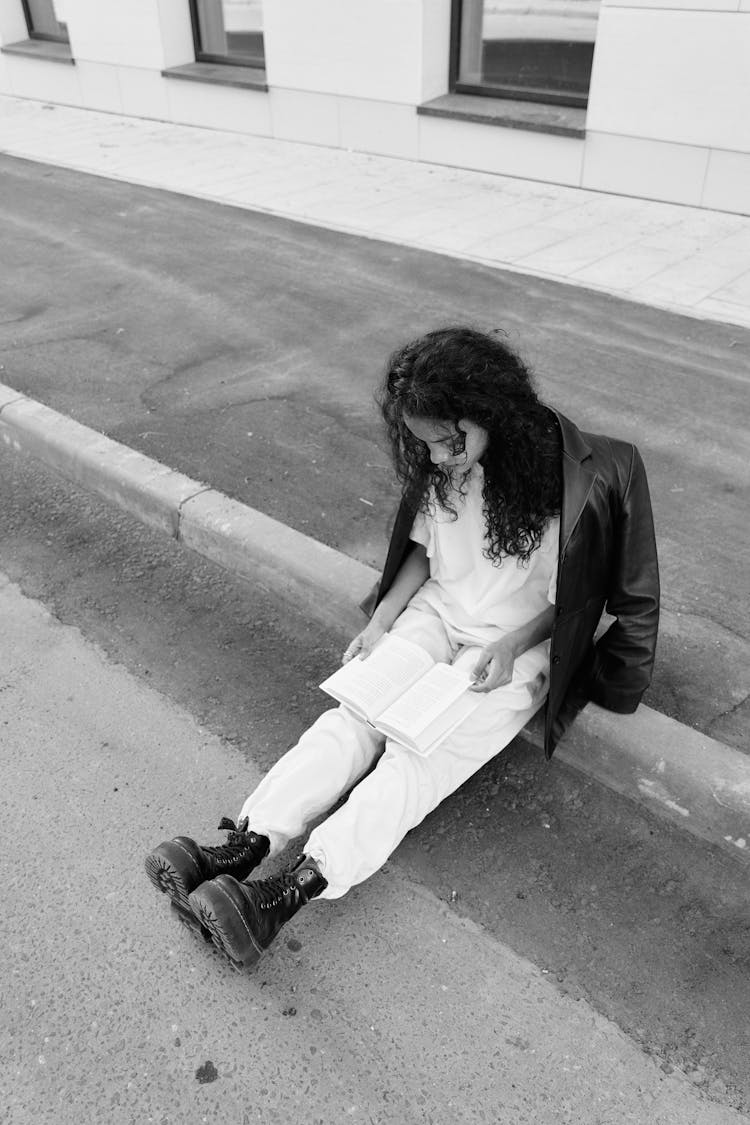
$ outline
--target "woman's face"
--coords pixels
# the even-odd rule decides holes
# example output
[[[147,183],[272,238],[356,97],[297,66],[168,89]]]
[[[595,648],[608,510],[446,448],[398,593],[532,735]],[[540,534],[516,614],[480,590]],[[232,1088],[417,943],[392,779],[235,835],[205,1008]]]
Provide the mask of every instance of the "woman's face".
[[[484,429],[471,421],[463,419],[456,424],[435,419],[409,416],[404,416],[404,422],[413,435],[427,446],[432,463],[446,470],[458,469],[463,473],[469,471],[481,457],[487,448],[488,436]]]

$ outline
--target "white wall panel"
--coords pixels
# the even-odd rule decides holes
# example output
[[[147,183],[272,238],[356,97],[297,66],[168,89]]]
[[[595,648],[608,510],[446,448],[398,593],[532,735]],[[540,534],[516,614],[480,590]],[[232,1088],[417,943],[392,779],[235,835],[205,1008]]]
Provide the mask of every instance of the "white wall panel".
[[[339,98],[340,143],[343,148],[409,159],[417,159],[418,145],[418,118],[414,107],[380,101]]]
[[[268,95],[261,92],[239,90],[235,88],[171,79],[165,79],[169,108],[169,119],[181,123],[264,136],[271,136],[271,121]]]
[[[750,214],[750,154],[721,151],[712,151],[709,156],[708,169],[701,201],[702,205],[709,208],[734,211],[744,214]],[[750,255],[748,261],[750,265]]]
[[[170,110],[167,87],[167,82],[158,71],[127,67],[117,67],[117,76],[123,113],[132,116],[158,119],[162,120],[169,119]]]
[[[604,8],[600,15],[586,127],[591,131],[750,152],[750,20],[743,14],[646,10],[641,8]]]
[[[699,147],[679,145],[643,139],[592,133],[587,135],[581,187],[694,205],[700,205],[708,160],[708,150]]]
[[[66,13],[74,57],[90,61],[118,65],[160,69],[165,65],[159,18],[159,10],[153,0],[93,0],[66,0]]]
[[[264,10],[264,34],[269,85],[356,97],[417,104],[422,100],[422,8],[432,0],[284,0],[284,3],[268,3]],[[445,0],[438,0],[440,7],[444,8]]]
[[[123,109],[116,68],[110,65],[81,60],[76,62],[76,70],[78,74],[81,93],[81,102],[85,107],[105,112],[122,113]]]
[[[420,101],[426,101],[447,93],[449,89],[449,64],[450,46],[451,0],[433,0],[424,4],[423,10],[422,45],[422,80],[420,94]]]
[[[10,93],[16,96],[57,103],[78,106],[82,104],[76,66],[40,59],[25,58],[18,56],[6,56],[8,78],[10,85]]]
[[[527,131],[488,126],[449,119],[419,116],[419,158],[426,161],[508,175],[577,186],[580,182],[584,143],[580,140]]]
[[[21,0],[3,0],[0,4],[0,46],[28,39],[28,30],[22,7]]]
[[[371,0],[350,0],[343,5],[347,11],[350,49],[346,51],[340,61],[338,93],[347,96],[418,104],[421,100],[422,26],[422,0],[381,0],[374,5]]]
[[[189,7],[187,0],[156,0],[156,5],[163,52],[163,65],[168,68],[195,61],[195,51]]]
[[[337,147],[339,143],[339,124],[338,101],[334,96],[273,87],[268,93],[273,134],[276,138]]]
[[[268,4],[264,16],[264,40],[267,74],[269,86],[334,93],[332,75],[326,76],[326,61],[335,59],[343,48],[339,41],[341,30],[330,17],[331,0],[311,0],[307,3],[294,0]]]

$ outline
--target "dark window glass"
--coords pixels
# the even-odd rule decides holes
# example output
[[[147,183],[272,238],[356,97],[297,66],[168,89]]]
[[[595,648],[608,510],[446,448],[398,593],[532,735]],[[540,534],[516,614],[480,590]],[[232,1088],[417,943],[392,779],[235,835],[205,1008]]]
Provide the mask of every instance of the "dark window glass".
[[[466,0],[454,0],[453,86],[460,91],[584,106],[587,100],[600,0]]]
[[[30,37],[63,42],[68,42],[67,26],[64,20],[64,0],[23,0],[23,5]]]
[[[197,60],[263,68],[265,64],[263,39],[262,0],[191,0],[191,7]]]

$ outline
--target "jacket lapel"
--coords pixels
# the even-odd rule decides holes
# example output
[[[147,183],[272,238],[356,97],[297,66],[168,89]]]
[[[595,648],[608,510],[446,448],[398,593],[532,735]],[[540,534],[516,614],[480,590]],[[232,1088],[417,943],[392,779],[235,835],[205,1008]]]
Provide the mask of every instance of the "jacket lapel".
[[[584,508],[590,492],[596,479],[596,472],[585,463],[591,456],[591,450],[579,429],[563,415],[555,411],[561,428],[563,451],[562,459],[563,475],[563,491],[560,534],[560,555],[562,556]]]

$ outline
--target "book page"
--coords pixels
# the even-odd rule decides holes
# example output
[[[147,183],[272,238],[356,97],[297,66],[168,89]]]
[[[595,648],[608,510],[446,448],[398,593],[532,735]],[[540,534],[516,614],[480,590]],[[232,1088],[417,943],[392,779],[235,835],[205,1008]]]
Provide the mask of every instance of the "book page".
[[[420,733],[430,726],[438,717],[449,709],[466,691],[471,682],[469,675],[443,663],[437,663],[416,683],[407,690],[385,711],[378,716],[378,725],[387,724],[389,729],[397,738],[399,733],[414,742],[418,740]]]
[[[370,722],[433,665],[432,657],[420,646],[399,636],[385,635],[364,661],[356,657],[337,670],[320,685],[322,689],[335,698],[351,707]]]
[[[411,749],[424,756],[428,755],[442,743],[480,704],[483,697],[476,693],[472,693],[467,691],[444,712],[440,715],[413,740],[408,743]],[[394,735],[397,741],[399,736]]]

